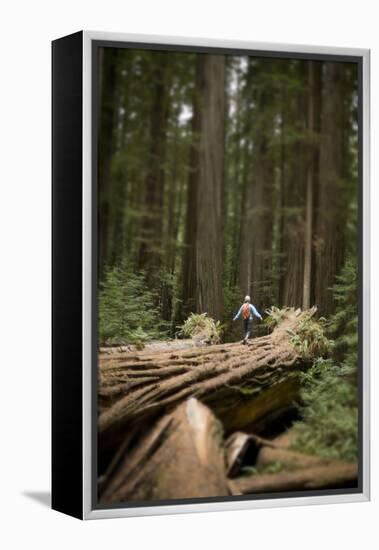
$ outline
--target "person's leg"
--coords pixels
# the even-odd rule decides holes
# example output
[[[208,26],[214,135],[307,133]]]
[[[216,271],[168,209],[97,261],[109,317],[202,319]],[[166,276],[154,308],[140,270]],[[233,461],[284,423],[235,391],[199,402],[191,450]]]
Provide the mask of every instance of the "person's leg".
[[[245,343],[246,341],[246,336],[248,329],[248,319],[244,319],[243,322],[243,338],[242,342]]]
[[[246,342],[250,337],[252,328],[252,320],[248,319],[247,321],[247,325],[246,329],[245,338]]]

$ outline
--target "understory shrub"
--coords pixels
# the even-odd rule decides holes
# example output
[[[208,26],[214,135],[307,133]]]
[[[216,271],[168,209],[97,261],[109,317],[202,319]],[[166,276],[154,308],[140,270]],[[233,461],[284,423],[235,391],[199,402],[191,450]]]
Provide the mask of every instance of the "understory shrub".
[[[193,313],[192,312],[181,327],[181,332],[184,337],[198,339],[208,343],[216,344],[221,342],[222,330],[222,326],[219,321],[215,322],[213,318],[207,316],[207,313],[197,314]]]
[[[333,288],[336,310],[326,324],[327,333],[334,341],[332,358],[326,360],[321,358],[315,361],[311,369],[303,375],[302,403],[300,407],[301,421],[295,424],[296,436],[293,446],[297,450],[326,457],[349,461],[356,461],[358,454],[358,404],[357,381],[357,345],[358,341],[357,290],[356,264],[350,260],[345,265]]]
[[[166,325],[160,318],[156,302],[156,297],[152,291],[147,290],[144,272],[136,273],[125,262],[120,265],[107,270],[103,281],[100,286],[99,293],[99,342],[104,345],[116,344],[141,343],[148,340],[166,337]]]
[[[295,450],[324,457],[350,461],[355,461],[357,457],[358,445],[357,423],[358,419],[357,396],[355,381],[351,380],[350,375],[341,365],[334,365],[332,360],[321,360],[316,361],[310,370],[303,375],[302,404],[301,409],[302,421],[295,424],[296,436],[293,446]]]

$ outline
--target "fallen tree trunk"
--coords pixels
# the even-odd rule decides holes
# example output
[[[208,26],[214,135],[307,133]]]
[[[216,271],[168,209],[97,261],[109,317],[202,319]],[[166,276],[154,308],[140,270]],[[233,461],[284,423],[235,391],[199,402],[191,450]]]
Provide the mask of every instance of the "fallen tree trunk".
[[[293,427],[290,428],[276,437],[270,442],[277,447],[278,447],[286,449],[290,449],[293,444],[295,443],[297,435],[296,429]]]
[[[301,329],[303,322],[315,313],[314,308],[305,312],[289,310],[272,334],[251,340],[246,346],[237,343],[212,346],[190,350],[181,350],[153,354],[149,352],[131,353],[121,359],[101,358],[98,389],[99,407],[98,429],[101,444],[118,439],[119,444],[125,427],[131,424],[148,422],[176,406],[191,396],[201,399],[220,418],[227,433],[239,429],[254,425],[273,414],[292,408],[299,391],[299,374],[309,366],[312,357],[302,357],[301,352],[293,343],[293,338]]]
[[[228,439],[225,444],[228,476],[233,477],[237,476],[244,465],[249,466],[254,465],[257,469],[274,464],[279,464],[283,467],[289,470],[321,466],[336,465],[337,463],[335,460],[323,458],[315,455],[311,455],[293,451],[277,442],[277,439],[272,440],[268,440],[258,436],[241,432],[234,432]]]
[[[175,340],[155,341],[147,342],[147,343],[123,345],[104,346],[99,348],[100,360],[101,362],[105,355],[112,355],[113,360],[125,360],[125,354],[141,351],[146,351],[153,353],[168,351],[174,351],[201,347],[207,345],[194,339],[173,339]]]
[[[235,432],[229,437],[225,443],[227,470],[228,477],[234,477],[239,474],[242,467],[245,461],[250,465],[255,463],[256,457],[258,450],[250,435],[242,432]],[[250,460],[246,460],[247,454],[253,455]]]
[[[356,464],[342,463],[331,464],[308,468],[306,468],[291,472],[286,471],[273,474],[265,474],[255,475],[234,479],[230,484],[233,494],[254,494],[304,490],[310,490],[353,487],[357,485],[358,468]]]
[[[226,496],[230,493],[226,477],[224,451],[222,437],[222,426],[209,409],[192,397],[168,415],[163,416],[139,443],[119,461],[118,466],[111,471],[108,479],[103,482],[105,488],[100,496],[101,502],[123,502],[131,500],[159,500],[219,496]]]
[[[275,463],[279,463],[288,468],[293,469],[309,468],[317,466],[327,466],[336,462],[333,460],[324,458],[314,455],[310,455],[293,451],[283,448],[264,445],[261,448],[258,454],[256,463],[257,467],[263,467]]]

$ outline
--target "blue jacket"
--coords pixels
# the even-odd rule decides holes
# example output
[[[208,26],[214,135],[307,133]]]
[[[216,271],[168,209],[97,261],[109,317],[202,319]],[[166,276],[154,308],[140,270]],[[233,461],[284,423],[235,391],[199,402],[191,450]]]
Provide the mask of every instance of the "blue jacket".
[[[254,305],[250,304],[249,305],[250,315],[249,320],[252,320],[254,315],[258,318],[262,320],[262,317],[257,310]],[[242,309],[244,304],[242,304],[238,312],[234,318],[233,317],[233,321],[234,321],[240,318],[242,314]]]

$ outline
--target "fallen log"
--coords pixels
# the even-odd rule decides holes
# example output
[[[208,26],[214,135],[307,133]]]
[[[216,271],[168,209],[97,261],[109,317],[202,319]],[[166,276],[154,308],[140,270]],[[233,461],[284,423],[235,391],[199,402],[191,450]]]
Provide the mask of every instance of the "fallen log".
[[[293,428],[295,427],[291,427],[291,428],[285,431],[276,437],[272,440],[272,444],[273,444],[277,447],[288,449],[292,448],[291,447],[295,442],[297,435],[296,429]]]
[[[356,464],[342,463],[331,464],[302,469],[291,472],[286,471],[273,474],[261,474],[237,478],[230,482],[230,487],[234,494],[253,494],[270,493],[290,491],[309,490],[356,487],[357,483],[358,470]]]
[[[227,471],[228,477],[233,477],[239,474],[242,466],[250,449],[253,449],[254,454],[257,455],[257,449],[249,434],[241,432],[235,432],[229,437],[225,443]],[[255,457],[248,462],[252,465],[255,461]]]
[[[216,496],[225,496],[230,494],[226,477],[224,451],[222,437],[222,426],[209,409],[192,397],[169,414],[162,417],[156,424],[131,451],[127,453],[103,484],[105,488],[100,496],[100,502],[123,502],[131,500],[145,501]]]
[[[134,353],[142,350],[154,353],[168,351],[172,351],[196,348],[207,345],[200,343],[197,340],[188,338],[189,339],[179,339],[160,341],[151,341],[146,343],[123,345],[104,346],[99,348],[100,363],[102,360],[103,356],[111,355],[113,360],[123,360],[126,354]]]
[[[293,337],[301,330],[304,322],[315,313],[316,308],[305,312],[288,310],[280,323],[270,335],[251,340],[247,346],[237,343],[210,346],[191,350],[179,350],[154,354],[150,352],[131,353],[116,361],[105,356],[100,361],[98,393],[99,397],[99,409],[98,428],[101,444],[111,441],[119,443],[126,426],[137,423],[150,422],[192,396],[197,398],[210,407],[220,419],[227,433],[256,424],[273,414],[293,408],[293,402],[297,399],[300,385],[299,374],[309,367],[312,358],[303,356],[301,351],[294,343]]]
[[[283,448],[264,445],[262,446],[257,455],[256,466],[261,467],[267,466],[274,463],[278,463],[290,469],[294,469],[309,468],[319,466],[325,466],[333,464],[337,461],[313,455],[293,451]]]
[[[286,437],[283,435],[278,437],[273,440],[269,440],[253,434],[249,434],[242,432],[236,432],[231,435],[225,443],[228,477],[234,477],[239,474],[243,466],[253,466],[258,469],[275,464],[279,464],[283,468],[290,471],[305,468],[310,468],[322,466],[336,466],[342,463],[335,460],[294,451],[289,448],[289,441],[295,437],[294,430],[290,430],[291,433]]]

